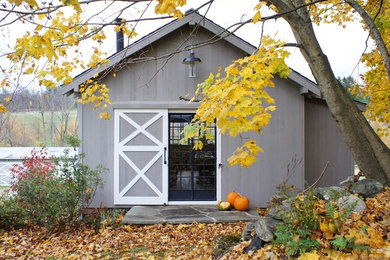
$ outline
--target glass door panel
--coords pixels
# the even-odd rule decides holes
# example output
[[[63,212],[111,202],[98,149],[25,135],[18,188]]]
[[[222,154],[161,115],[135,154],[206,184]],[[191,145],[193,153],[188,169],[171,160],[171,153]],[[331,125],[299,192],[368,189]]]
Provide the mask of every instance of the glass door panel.
[[[179,143],[183,136],[182,132],[185,126],[189,124],[195,114],[173,114],[169,114],[169,200],[180,201],[216,201],[216,149],[215,140],[216,128],[214,124],[207,130],[214,136],[214,140],[203,140],[204,146],[202,150],[194,150],[193,147],[197,140],[192,138],[185,143]]]

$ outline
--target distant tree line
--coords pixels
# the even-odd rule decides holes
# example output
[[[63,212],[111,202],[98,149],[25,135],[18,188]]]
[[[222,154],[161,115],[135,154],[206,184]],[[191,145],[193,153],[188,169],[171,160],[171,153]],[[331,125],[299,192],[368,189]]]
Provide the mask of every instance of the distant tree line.
[[[27,89],[18,90],[13,92],[7,89],[3,89],[0,93],[0,99],[3,100],[7,98],[7,97],[11,98],[10,104],[8,108],[9,112],[28,112],[44,110],[51,111],[61,111],[65,105],[67,108],[70,104],[76,109],[76,102],[74,102],[74,98],[64,96],[56,90],[35,91],[31,91]]]
[[[365,104],[368,104],[369,100],[367,96],[366,98],[358,89],[354,89],[357,85],[357,83],[355,79],[353,77],[350,76],[346,77],[342,77],[344,78],[338,77],[338,79],[342,85],[348,92],[355,101],[358,101]]]
[[[39,92],[26,89],[18,90],[11,92],[4,89],[0,94],[0,100],[11,99],[7,107],[8,112],[4,114],[0,114],[0,146],[5,146],[10,147],[19,146],[23,147],[28,146],[38,146],[43,144],[47,146],[62,146],[66,145],[65,136],[70,135],[76,135],[78,126],[76,107],[76,100],[72,97],[65,96],[55,90],[48,90]]]

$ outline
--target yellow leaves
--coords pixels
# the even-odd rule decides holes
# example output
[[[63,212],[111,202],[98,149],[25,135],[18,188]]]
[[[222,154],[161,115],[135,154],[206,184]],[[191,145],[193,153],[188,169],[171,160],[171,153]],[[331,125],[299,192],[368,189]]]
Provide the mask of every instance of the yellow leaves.
[[[94,52],[91,57],[89,63],[87,65],[88,67],[93,68],[98,66],[98,65],[107,63],[107,60],[103,58],[101,57],[103,57],[105,53],[100,52],[98,48],[94,48]]]
[[[326,220],[322,220],[324,221],[320,222],[320,226],[319,226],[321,231],[323,232],[323,236],[327,239],[332,239],[334,236],[335,227],[334,224],[330,223],[329,224]]]
[[[51,62],[54,58],[58,58],[51,40],[47,35],[43,35],[43,36],[35,34],[36,35],[31,35],[28,33],[17,40],[15,48],[17,57],[20,58],[24,55],[32,57],[39,60],[40,58],[45,57]]]
[[[181,19],[183,15],[183,13],[177,8],[183,6],[186,4],[186,0],[157,0],[158,2],[157,6],[155,8],[155,13],[158,14],[163,14],[174,15],[172,16]]]
[[[320,255],[318,255],[317,251],[312,251],[314,252],[306,253],[305,253],[298,257],[297,260],[318,260],[320,259]]]
[[[230,224],[199,224],[195,223],[183,225],[148,225],[144,226],[134,225],[121,225],[110,227],[104,226],[96,231],[93,226],[83,225],[59,232],[53,231],[49,232],[43,228],[35,227],[28,229],[13,230],[9,232],[0,231],[1,242],[0,247],[0,253],[4,259],[15,259],[27,257],[41,259],[49,258],[68,259],[110,259],[114,258],[121,259],[207,259],[211,258],[214,242],[218,236],[240,233],[247,223],[242,222]]]
[[[195,150],[199,150],[203,149],[203,142],[199,140],[197,140],[194,145],[193,149]]]
[[[355,237],[356,239],[355,243],[369,246],[372,248],[382,248],[385,246],[385,242],[383,239],[383,235],[380,229],[374,228],[368,225],[364,232],[360,229],[354,228],[349,229],[348,234],[344,236],[350,238],[351,238]]]
[[[262,6],[266,5],[266,3],[261,1],[262,2],[260,2],[252,9],[255,10],[260,10]]]
[[[378,134],[382,137],[389,133],[390,127],[390,112],[389,108],[390,94],[390,79],[389,79],[381,56],[375,47],[373,50],[363,55],[362,60],[364,64],[368,69],[362,76],[364,83],[358,90],[366,97],[369,98],[369,102],[366,107],[365,116],[373,122],[377,122],[379,127],[376,130]],[[363,7],[372,17],[375,17],[375,24],[378,28],[384,41],[387,46],[387,49],[390,49],[390,1],[385,1],[381,2],[369,0],[370,1],[365,1]],[[365,25],[363,29],[368,29]],[[382,10],[379,13],[378,10]]]
[[[313,22],[318,25],[323,22],[324,23],[335,23],[345,28],[345,22],[349,22],[354,20],[354,16],[350,6],[344,3],[337,0],[327,0],[329,1],[320,2],[316,4],[310,5],[309,11]]]
[[[111,118],[110,114],[106,111],[103,112],[102,111],[99,115],[99,118],[102,119],[107,120],[111,119]]]
[[[109,90],[105,84],[97,83],[99,82],[90,79],[83,83],[80,87],[81,98],[77,101],[83,104],[95,103],[93,108],[95,111],[98,107],[103,111],[99,114],[99,118],[109,120],[111,117],[109,113],[106,110],[112,103],[109,96]]]
[[[71,77],[66,77],[64,81],[63,82],[64,85],[70,84],[73,80]]]
[[[3,78],[0,84],[0,88],[7,87],[11,86],[10,85],[8,78]]]
[[[106,60],[101,58],[107,54],[96,50],[89,60],[85,59],[76,48],[71,48],[79,45],[81,40],[87,39],[91,38],[98,43],[105,39],[105,35],[103,31],[89,25],[80,14],[80,5],[78,0],[60,0],[64,6],[72,6],[75,11],[73,11],[68,8],[66,12],[59,10],[49,16],[47,15],[37,15],[36,26],[33,32],[28,32],[24,35],[16,40],[15,51],[7,56],[10,61],[15,64],[20,63],[24,70],[23,73],[29,75],[34,74],[42,87],[54,88],[62,84],[68,84],[72,82],[72,72],[77,69],[82,68],[99,66],[105,64]],[[13,1],[16,5],[24,3],[33,5],[34,1]],[[75,57],[71,59],[66,56],[69,49]],[[31,19],[35,18],[33,13]],[[3,86],[10,83],[6,82]]]
[[[256,13],[252,19],[253,23],[257,23],[260,19],[261,21],[261,14],[259,10],[257,13],[256,11]]]
[[[243,167],[248,168],[250,165],[256,161],[256,157],[259,151],[264,152],[261,148],[257,146],[256,141],[252,140],[248,140],[245,144],[240,147],[236,149],[232,156],[228,158],[229,166],[233,166],[239,163],[241,167]]]
[[[9,3],[14,4],[17,6],[23,5],[21,4],[24,3],[25,3],[32,8],[37,8],[39,7],[36,1],[34,0],[8,0]]]
[[[275,101],[266,91],[267,88],[275,86],[272,80],[275,74],[281,77],[287,77],[290,70],[283,60],[290,54],[282,48],[283,42],[274,40],[264,35],[261,47],[254,54],[237,60],[225,69],[225,76],[219,70],[216,75],[212,74],[202,83],[200,83],[194,95],[202,95],[203,99],[198,109],[194,119],[209,125],[216,121],[217,125],[223,134],[227,134],[233,137],[245,132],[255,131],[261,133],[263,128],[269,123],[272,115],[271,113],[276,110]],[[244,146],[236,150],[234,154],[229,160],[230,165],[239,164],[244,167],[247,167],[256,160],[255,157],[261,149],[251,142],[247,142]],[[185,138],[191,138],[197,135],[200,125],[194,125],[194,128],[185,130]]]
[[[328,223],[333,219],[341,216],[344,212],[336,210],[340,214],[336,214],[328,209],[324,211],[324,207],[325,201],[316,198],[314,211],[319,214],[318,216],[321,220],[317,229],[313,230],[308,230],[311,234],[311,238],[319,242],[319,247],[309,252],[304,252],[300,255],[295,255],[291,257],[294,259],[334,259],[342,260],[346,259],[350,260],[355,259],[390,259],[390,242],[389,238],[390,226],[387,222],[387,218],[390,206],[390,186],[383,192],[378,194],[373,198],[366,199],[366,203],[374,206],[363,212],[354,212],[343,221],[341,228],[337,230],[334,225]],[[244,247],[248,245],[243,243],[235,247],[226,255],[224,259],[279,259],[286,258],[286,246],[270,242],[253,254],[247,255],[242,253]],[[303,235],[294,233],[290,240],[296,242],[303,242],[297,246],[297,252],[304,248],[303,245],[307,242],[301,239]],[[295,197],[296,201],[304,202],[306,195],[300,194]],[[374,218],[367,218],[367,214],[374,216]],[[301,208],[305,204],[300,204]],[[288,230],[292,232],[292,229]]]
[[[184,134],[186,138],[191,138],[195,137],[198,133],[198,129],[193,125],[191,124],[187,125],[186,125],[183,131]]]
[[[71,6],[78,12],[76,13],[80,13],[81,11],[81,9],[80,4],[78,0],[61,0],[61,1],[64,5]]]
[[[38,24],[35,29],[35,31],[39,31],[44,27],[42,25]]]
[[[57,86],[55,82],[51,80],[42,79],[44,80],[40,80],[39,83],[40,85],[45,87],[48,88],[53,89]]]
[[[272,105],[265,108],[265,110],[266,112],[271,111],[275,111],[276,110],[276,106]]]

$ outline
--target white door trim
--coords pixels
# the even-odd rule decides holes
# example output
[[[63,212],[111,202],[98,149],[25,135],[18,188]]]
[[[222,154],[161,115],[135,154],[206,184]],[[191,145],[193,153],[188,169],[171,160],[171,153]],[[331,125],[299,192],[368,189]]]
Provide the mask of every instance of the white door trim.
[[[216,146],[217,144],[216,151],[216,181],[217,185],[216,190],[217,194],[216,195],[217,201],[221,201],[222,199],[221,195],[222,193],[222,168],[224,166],[222,162],[221,153],[221,133],[220,129],[216,126]]]

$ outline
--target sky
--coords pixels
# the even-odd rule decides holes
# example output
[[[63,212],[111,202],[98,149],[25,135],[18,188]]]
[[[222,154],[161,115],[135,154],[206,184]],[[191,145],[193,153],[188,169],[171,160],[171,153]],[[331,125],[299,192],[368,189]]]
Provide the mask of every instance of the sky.
[[[356,78],[364,71],[364,67],[361,65],[354,69],[358,63],[361,56],[365,48],[365,43],[368,33],[363,30],[359,22],[349,23],[345,29],[333,24],[324,24],[319,27],[315,26],[316,35],[324,52],[328,57],[336,76],[345,77],[352,75]],[[240,20],[243,14],[248,13],[248,10],[252,10],[257,1],[247,0],[241,0],[239,6],[235,0],[221,0],[215,2],[211,8],[208,17],[215,22],[224,27]],[[277,32],[277,37],[287,42],[294,43],[296,42],[289,26],[284,20],[278,19],[277,21],[273,20],[267,21],[265,25],[265,34],[272,36]],[[297,48],[290,48],[291,56],[287,62],[290,67],[307,77],[313,79],[309,67],[300,52]],[[261,23],[247,26],[237,32],[236,34],[253,44],[258,46],[261,27]],[[267,11],[263,16],[272,15],[271,11]],[[245,14],[244,19],[252,18]]]
[[[347,24],[347,28],[344,29],[335,25],[322,25],[319,27],[315,27],[317,37],[325,53],[328,57],[336,76],[345,77],[352,75],[357,80],[360,73],[364,72],[363,64],[357,65],[365,47],[365,43],[368,33],[362,30],[361,24],[357,22]],[[256,0],[215,0],[207,12],[206,17],[225,28],[241,20],[246,20],[254,16],[253,7],[259,2]],[[290,43],[295,43],[293,35],[287,23],[281,19],[267,21],[264,26],[264,33],[273,36]],[[287,62],[290,67],[308,78],[313,79],[311,72],[300,52],[298,48],[289,48],[291,55]],[[236,31],[236,35],[256,46],[258,45],[262,28],[262,23],[249,24]],[[22,36],[28,26],[24,25],[15,25],[11,29],[7,28],[1,40],[0,47],[0,53],[3,52],[5,42],[12,43],[18,36]],[[140,23],[136,26],[136,30],[139,36],[131,41],[133,41],[149,33],[171,20],[167,19]],[[106,31],[107,38],[101,46],[102,50],[109,55],[115,52],[115,33],[112,27],[108,27]],[[126,19],[134,19],[139,17],[142,12],[145,5],[142,3],[138,10],[131,9],[125,10],[120,16]],[[109,10],[103,15],[95,17],[96,21],[107,21],[118,14],[118,9]],[[207,0],[188,0],[187,5],[182,8],[183,11],[197,7]],[[89,14],[97,12],[99,5],[97,2],[87,6],[86,13]],[[81,51],[87,53],[84,57],[88,57],[88,52],[93,51],[89,44],[85,44],[81,47]],[[144,17],[154,17],[154,7],[152,4],[146,12]],[[264,10],[263,16],[272,15],[272,11]],[[204,14],[207,8],[202,8],[199,13]],[[74,74],[76,75],[82,71],[79,71]],[[5,61],[0,60],[1,64]]]
[[[315,26],[316,35],[324,52],[328,57],[336,76],[343,77],[353,76],[358,81],[359,75],[365,71],[364,65],[358,63],[366,45],[366,40],[369,34],[363,30],[360,22],[354,22],[348,23],[346,29],[333,24],[323,24],[320,26]],[[253,8],[258,2],[257,0],[240,0],[238,5],[238,0],[215,0],[207,12],[206,17],[221,26],[225,28],[241,20],[245,20],[253,17],[254,13]],[[273,36],[290,43],[296,42],[289,26],[283,19],[267,21],[264,26],[264,33]],[[300,52],[298,48],[289,48],[291,55],[287,62],[290,67],[308,78],[313,79],[311,72],[306,62]],[[261,23],[249,24],[235,32],[236,35],[256,46],[259,44],[260,34],[262,27]],[[161,26],[163,21],[159,20],[154,22],[147,22],[137,25],[136,30],[140,37],[147,34]],[[207,1],[203,0],[188,0],[186,6],[182,8],[183,11],[197,7]],[[107,45],[107,49],[109,53],[115,52],[115,44]],[[153,16],[154,7],[151,6],[145,16]],[[123,14],[135,19],[139,13],[125,13]],[[263,17],[274,14],[272,11],[264,10]],[[201,15],[205,13],[206,8],[200,10]],[[115,36],[113,32],[108,32],[107,35]],[[370,39],[369,46],[373,45]],[[163,23],[169,22],[168,20]]]

